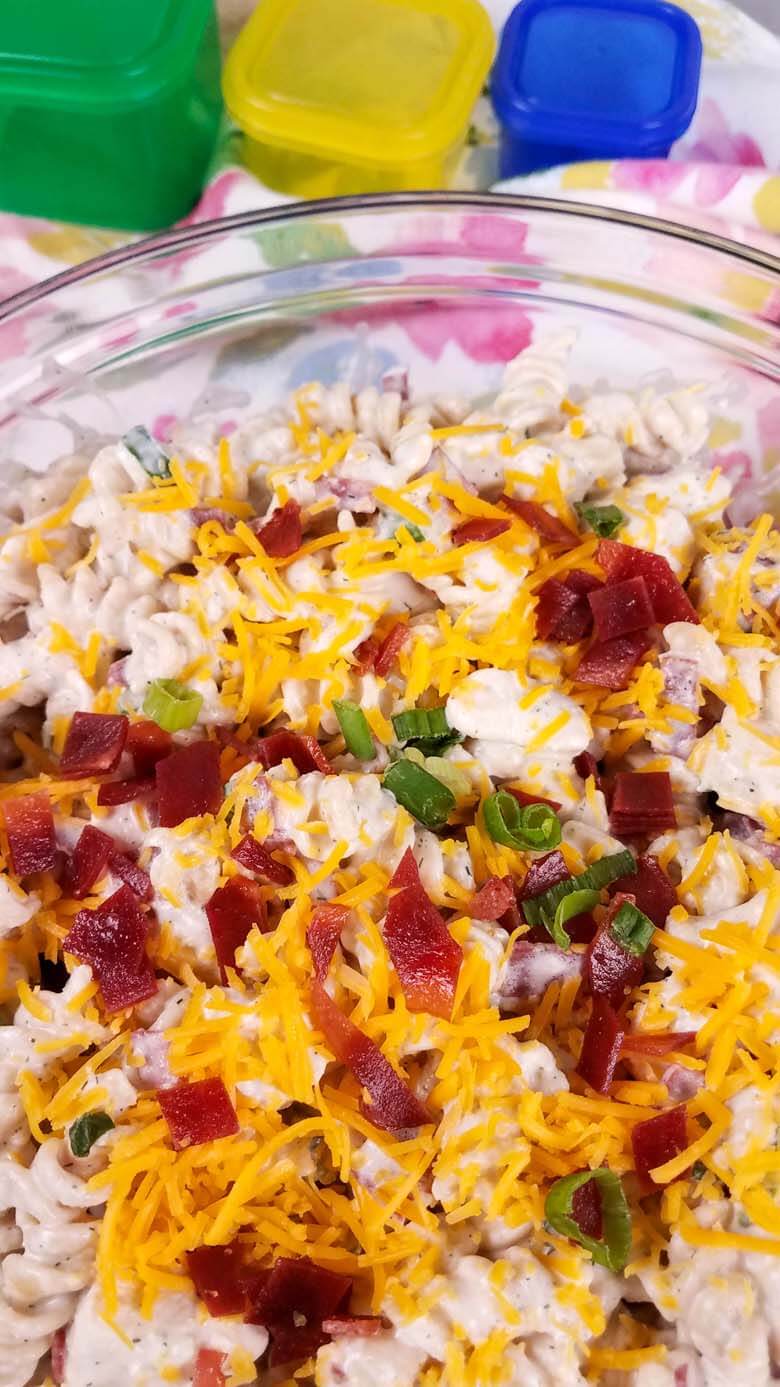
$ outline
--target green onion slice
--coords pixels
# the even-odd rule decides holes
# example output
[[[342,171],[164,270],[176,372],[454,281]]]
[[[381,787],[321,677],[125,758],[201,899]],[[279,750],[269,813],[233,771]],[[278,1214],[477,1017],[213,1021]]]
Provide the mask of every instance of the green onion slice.
[[[567,950],[571,944],[571,938],[564,927],[567,921],[581,914],[591,910],[600,903],[600,891],[584,889],[575,891],[567,895],[558,903],[552,924],[547,927],[555,943],[563,950]]]
[[[72,1123],[69,1130],[69,1141],[73,1155],[77,1157],[84,1157],[88,1155],[95,1142],[108,1131],[114,1128],[114,1122],[108,1114],[100,1110],[96,1110],[84,1114]]]
[[[190,728],[197,720],[203,701],[202,694],[173,679],[156,679],[150,682],[144,701],[143,708],[144,713],[162,728],[170,732],[174,732]]]
[[[150,476],[166,478],[170,476],[170,459],[168,454],[152,436],[144,426],[133,426],[120,440],[141,465],[146,473]]]
[[[424,532],[413,522],[403,519],[401,523],[396,529],[393,536],[397,536],[400,530],[405,529],[413,540],[417,543],[423,542],[425,538]]]
[[[561,840],[561,825],[556,813],[550,806],[539,803],[523,806],[508,791],[498,790],[483,802],[483,815],[486,828],[493,841],[523,851],[548,851],[557,847]]]
[[[389,767],[383,779],[383,786],[393,794],[398,803],[426,827],[433,829],[443,826],[456,805],[455,796],[449,788],[416,763],[406,759],[400,759]]]
[[[404,758],[422,766],[430,774],[440,781],[451,790],[457,801],[468,798],[471,791],[471,783],[466,773],[454,763],[441,756],[431,755],[426,756],[418,747],[409,745],[404,752]]]
[[[636,872],[636,861],[628,849],[599,859],[580,875],[570,877],[549,888],[546,892],[522,902],[526,921],[533,926],[543,925],[550,930],[559,902],[566,896],[578,890],[599,890],[613,881]]]
[[[609,538],[617,532],[625,522],[625,517],[621,510],[615,505],[598,506],[585,503],[575,503],[575,509],[581,519],[601,538]]]
[[[626,902],[619,909],[610,924],[610,932],[626,951],[640,957],[644,955],[650,943],[655,928],[652,921],[632,903]]]
[[[431,708],[415,708],[393,715],[392,722],[396,736],[401,743],[416,739],[424,739],[428,742],[437,743],[449,738],[452,732],[447,720],[444,705]]]
[[[594,1261],[614,1272],[621,1272],[629,1260],[632,1241],[632,1228],[629,1210],[622,1182],[615,1173],[605,1168],[582,1171],[555,1181],[548,1193],[545,1205],[545,1218],[555,1232],[571,1239],[590,1252]],[[596,1184],[600,1201],[602,1237],[595,1238],[582,1229],[575,1216],[574,1207],[576,1192],[591,1181]]]
[[[364,712],[355,702],[347,700],[334,700],[333,707],[348,751],[359,760],[372,760],[376,754],[375,744]]]

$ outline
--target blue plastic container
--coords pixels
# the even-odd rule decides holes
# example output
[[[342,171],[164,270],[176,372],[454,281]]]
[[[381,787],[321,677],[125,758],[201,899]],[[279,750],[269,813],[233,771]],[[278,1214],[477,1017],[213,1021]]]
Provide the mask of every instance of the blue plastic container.
[[[702,51],[699,29],[691,16],[665,0],[522,0],[507,20],[492,77],[492,100],[501,128],[501,177],[506,178],[563,163],[620,157],[663,158],[692,121],[697,101]]]

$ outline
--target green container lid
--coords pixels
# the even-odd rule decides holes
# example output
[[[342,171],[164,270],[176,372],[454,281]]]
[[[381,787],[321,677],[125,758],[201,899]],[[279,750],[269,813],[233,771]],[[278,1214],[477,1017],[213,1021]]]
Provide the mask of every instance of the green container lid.
[[[221,107],[219,46],[213,0],[66,0],[2,0],[0,7],[0,208],[91,224],[143,230],[165,226],[188,212],[199,194],[216,137]]]

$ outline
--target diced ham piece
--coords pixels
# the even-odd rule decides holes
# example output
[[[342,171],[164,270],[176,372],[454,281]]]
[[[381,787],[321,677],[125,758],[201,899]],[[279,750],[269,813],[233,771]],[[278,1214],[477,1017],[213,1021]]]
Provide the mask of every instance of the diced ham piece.
[[[600,540],[597,553],[598,562],[606,571],[608,584],[619,583],[629,578],[640,577],[645,581],[656,623],[661,626],[678,621],[699,622],[699,617],[666,559],[660,555],[611,540]]]
[[[511,521],[499,518],[475,517],[460,524],[451,532],[451,539],[454,546],[459,547],[468,543],[479,542],[488,542],[503,534],[510,529]]]
[[[687,1112],[683,1105],[659,1113],[655,1116],[634,1126],[631,1136],[635,1167],[641,1183],[645,1189],[659,1187],[650,1175],[651,1171],[663,1165],[687,1148]]]
[[[638,631],[644,631],[654,624],[654,615],[647,587],[642,577],[635,577],[611,584],[588,594],[588,599],[593,615],[598,641],[605,642]]]
[[[57,848],[53,815],[49,796],[43,791],[37,793],[6,799],[1,806],[8,839],[12,869],[15,876],[23,878],[33,873],[50,870],[55,866],[57,859]]]
[[[220,767],[219,749],[215,742],[200,740],[175,749],[170,755],[157,762],[155,770],[158,795],[160,826],[173,828],[188,818],[217,813],[223,801],[223,789]]]
[[[153,776],[143,776],[123,780],[106,782],[101,785],[98,792],[98,804],[105,807],[125,804],[154,793],[156,789],[156,782]]]
[[[698,675],[699,667],[696,661],[667,652],[659,656],[659,664],[664,678],[664,696],[668,705],[698,715],[700,704]],[[668,732],[656,731],[651,738],[655,750],[687,760],[696,741],[697,733],[697,721],[689,722],[669,716],[671,726]]]
[[[129,657],[125,656],[114,661],[109,665],[106,676],[106,683],[107,687],[126,687],[127,683],[126,672],[127,658]]]
[[[539,639],[556,641],[569,645],[584,639],[589,635],[593,627],[593,615],[586,596],[556,578],[550,578],[538,589],[536,612],[536,631]]]
[[[628,687],[634,670],[652,644],[650,637],[644,632],[637,632],[604,642],[597,642],[588,649],[580,661],[573,675],[579,683],[619,691]]]
[[[193,1382],[192,1387],[226,1387],[227,1379],[223,1370],[226,1365],[226,1356],[218,1350],[207,1348],[200,1348],[195,1363]]]
[[[626,1033],[623,1040],[623,1053],[647,1058],[664,1056],[674,1051],[679,1051],[696,1039],[696,1032],[689,1031],[670,1032]]]
[[[307,941],[312,957],[317,980],[323,981],[326,977],[342,932],[346,926],[350,913],[348,908],[340,905],[323,904],[316,907],[307,930]]]
[[[154,893],[150,875],[126,854],[119,852],[114,852],[109,863],[110,871],[127,885],[141,901],[151,901]]]
[[[69,726],[60,762],[60,774],[67,778],[78,778],[109,773],[115,770],[119,763],[126,741],[128,730],[128,720],[125,716],[84,712],[75,712]]]
[[[172,751],[174,743],[171,734],[151,720],[140,720],[129,725],[126,746],[133,760],[136,777],[141,778],[153,775],[157,762]]]
[[[629,837],[644,834],[657,834],[676,827],[676,820],[672,787],[669,772],[617,772],[615,779],[610,812],[611,830],[619,837]]]
[[[243,1263],[242,1249],[235,1239],[231,1244],[214,1246],[204,1245],[186,1253],[187,1270],[195,1286],[196,1292],[212,1316],[218,1317],[243,1313],[247,1307],[247,1291],[242,1277]]]
[[[720,817],[720,827],[730,832],[731,836],[743,842],[753,850],[764,855],[776,867],[780,867],[780,844],[771,842],[763,831],[760,824],[746,816],[730,811],[724,811]]]
[[[169,1128],[173,1147],[178,1150],[233,1135],[239,1131],[238,1119],[226,1087],[220,1078],[211,1078],[193,1082],[180,1082],[173,1087],[158,1091],[158,1101]]]
[[[610,896],[627,893],[633,896],[637,908],[654,922],[657,928],[664,928],[670,910],[677,904],[677,892],[655,857],[649,854],[644,854],[637,857],[635,873],[617,880],[608,887]]]
[[[440,913],[432,903],[421,885],[404,886],[390,899],[384,925],[384,939],[401,984],[407,1006],[413,1012],[424,1011],[447,1020],[451,1018],[458,978],[463,956],[461,947],[452,937]]]
[[[252,834],[247,834],[232,851],[232,857],[244,867],[256,875],[261,876],[276,885],[284,887],[291,884],[295,879],[294,872],[286,864],[278,862],[265,847],[256,840]]]
[[[109,1012],[116,1012],[154,995],[157,989],[157,980],[146,950],[148,919],[141,911],[135,896],[128,886],[124,885],[94,910],[79,910],[72,927],[63,942],[63,949],[91,967],[100,987],[104,1003]]]
[[[376,1044],[349,1020],[330,997],[321,983],[316,980],[312,988],[311,1013],[314,1024],[322,1033],[328,1046],[337,1060],[348,1068],[370,1095],[371,1103],[365,1107],[366,1116],[379,1128],[390,1131],[403,1131],[416,1128],[431,1121],[431,1116],[383,1055]]]
[[[275,558],[286,558],[299,551],[302,541],[301,507],[294,499],[290,499],[284,505],[274,512],[270,519],[255,530],[258,540],[267,554]]]
[[[379,1316],[356,1316],[343,1314],[329,1317],[323,1320],[322,1326],[323,1332],[331,1338],[352,1337],[372,1337],[382,1332],[386,1328],[385,1321]]]
[[[504,494],[501,498],[502,502],[530,528],[540,535],[546,541],[573,547],[579,543],[577,534],[558,518],[536,502],[516,499]]]
[[[235,967],[235,951],[244,944],[252,928],[256,925],[262,933],[268,929],[267,910],[261,887],[253,880],[241,875],[231,878],[213,893],[205,907],[222,981],[227,982],[227,967]]]
[[[608,1093],[620,1057],[623,1034],[622,1023],[604,996],[595,995],[592,1010],[584,1035],[582,1049],[576,1071],[584,1081],[598,1093]]]
[[[72,856],[65,869],[63,887],[66,893],[76,899],[84,898],[107,869],[109,861],[117,848],[111,836],[88,824],[82,831],[76,844]]]
[[[562,950],[552,942],[529,942],[524,937],[515,941],[500,980],[500,1001],[503,1008],[510,1009],[513,1002],[523,1002],[542,996],[551,983],[567,981],[582,974],[584,955]]]
[[[499,921],[516,903],[516,896],[514,886],[510,877],[491,876],[473,897],[468,907],[468,912],[473,919],[489,922]]]
[[[280,764],[285,758],[291,760],[301,775],[314,771],[330,774],[334,771],[314,737],[286,730],[282,730],[260,739],[256,747],[257,757],[266,769]]]

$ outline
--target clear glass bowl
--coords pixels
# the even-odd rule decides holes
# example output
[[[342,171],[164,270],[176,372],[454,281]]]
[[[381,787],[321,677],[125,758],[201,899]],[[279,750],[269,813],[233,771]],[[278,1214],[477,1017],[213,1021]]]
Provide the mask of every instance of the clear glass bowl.
[[[346,378],[357,391],[397,363],[409,367],[413,389],[478,394],[496,383],[504,363],[540,332],[571,324],[579,330],[572,377],[586,386],[603,379],[618,388],[644,380],[706,383],[715,419],[711,444],[717,461],[771,490],[774,466],[780,463],[780,259],[710,235],[620,212],[531,198],[432,193],[344,199],[297,205],[195,225],[115,251],[36,286],[0,305],[0,458],[43,470],[52,459],[143,422],[164,438],[175,417],[217,416],[225,432],[250,408],[267,405],[306,380]]]

